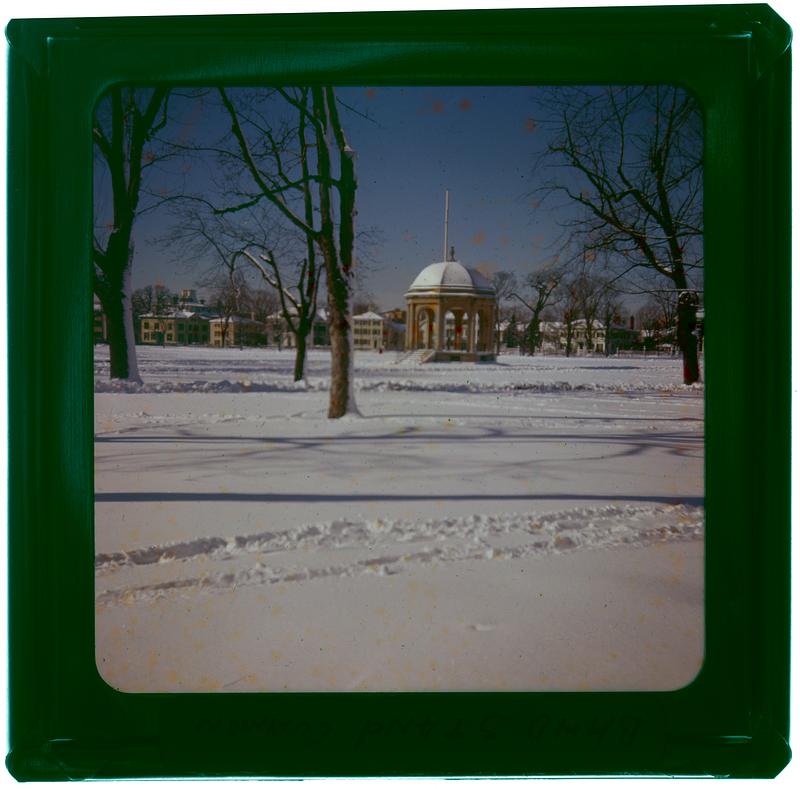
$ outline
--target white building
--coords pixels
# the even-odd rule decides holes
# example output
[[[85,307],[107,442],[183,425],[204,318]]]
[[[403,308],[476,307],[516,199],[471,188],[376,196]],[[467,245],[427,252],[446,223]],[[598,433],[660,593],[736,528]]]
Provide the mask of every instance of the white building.
[[[592,323],[591,340],[585,319],[577,319],[571,323],[571,354],[576,355],[606,354],[606,326],[597,319]],[[556,321],[540,321],[541,351],[547,353],[566,353],[568,328],[564,322]],[[623,324],[613,323],[609,330],[609,352],[614,353],[620,348],[630,347],[641,339],[640,333]]]
[[[384,350],[384,318],[380,315],[374,312],[369,311],[361,314],[353,316],[353,347],[357,350]]]

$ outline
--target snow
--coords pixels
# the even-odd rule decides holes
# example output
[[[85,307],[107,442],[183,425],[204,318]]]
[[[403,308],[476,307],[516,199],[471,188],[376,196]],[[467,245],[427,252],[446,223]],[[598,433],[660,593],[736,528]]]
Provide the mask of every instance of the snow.
[[[498,364],[402,365],[394,353],[355,352],[355,370],[361,416],[327,420],[327,351],[309,352],[307,388],[290,382],[294,354],[262,349],[138,348],[143,386],[107,382],[107,351],[98,346],[95,360],[97,662],[105,681],[124,691],[405,690],[669,690],[685,685],[695,677],[703,658],[703,389],[680,386],[681,360],[501,356]]]
[[[503,355],[497,363],[418,364],[403,351],[378,353],[355,351],[355,391],[388,390],[491,393],[554,393],[567,392],[652,393],[657,392],[688,393],[690,389],[682,384],[680,359],[667,357],[535,357]],[[291,379],[294,351],[257,348],[222,349],[199,346],[167,349],[153,346],[138,346],[138,357],[146,369],[144,385],[109,379],[107,346],[97,346],[95,353],[95,391],[139,393],[172,392],[292,392],[298,387]],[[308,387],[314,391],[328,391],[329,351],[312,348],[307,355]],[[697,384],[690,388],[702,392],[703,384]]]

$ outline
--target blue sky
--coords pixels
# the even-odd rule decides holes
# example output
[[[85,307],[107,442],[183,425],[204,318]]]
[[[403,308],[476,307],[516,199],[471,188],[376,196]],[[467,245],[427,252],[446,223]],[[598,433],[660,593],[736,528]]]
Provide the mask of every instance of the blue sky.
[[[378,227],[385,242],[379,250],[380,276],[368,277],[368,284],[383,306],[394,306],[421,267],[443,258],[444,189],[450,190],[449,239],[459,259],[466,265],[523,272],[543,263],[554,251],[547,248],[557,233],[553,215],[536,207],[532,163],[544,144],[536,119],[532,88],[425,88],[382,88],[340,91],[342,98],[368,110],[376,125],[361,120],[348,127],[353,146],[358,153],[360,202],[358,220],[363,227]]]
[[[534,87],[426,87],[350,87],[336,89],[341,101],[353,109],[342,109],[342,119],[350,144],[357,153],[357,229],[374,230],[374,242],[365,247],[361,268],[362,291],[374,297],[382,310],[404,305],[404,293],[422,267],[443,258],[444,190],[450,191],[449,239],[461,263],[487,271],[509,270],[523,276],[552,260],[562,234],[558,223],[574,209],[542,204],[541,174],[534,176],[534,163],[547,146],[549,121],[537,100],[543,89]],[[163,207],[138,218],[135,230],[134,289],[159,281],[174,290],[194,286],[212,264],[210,260],[194,260],[192,266],[176,262],[174,251],[164,248],[163,239],[176,217]],[[205,100],[175,97],[170,106],[172,121],[163,135],[188,143],[201,138],[207,142],[218,139],[230,127],[213,90]],[[179,160],[147,176],[152,190],[176,191],[182,180],[195,192],[212,191],[213,161],[201,157],[190,162]],[[102,207],[108,179],[100,175],[95,191]]]
[[[540,206],[532,193],[538,186],[532,176],[533,161],[545,143],[535,105],[535,89],[528,87],[362,87],[337,89],[341,100],[357,111],[343,111],[343,120],[351,146],[356,150],[359,177],[357,228],[375,230],[378,242],[371,245],[361,273],[364,286],[385,310],[403,304],[403,294],[420,269],[443,258],[444,189],[450,190],[449,239],[462,263],[491,270],[508,269],[523,273],[543,264],[555,251],[550,247],[558,233],[553,213]],[[135,231],[134,289],[158,281],[171,288],[192,287],[208,265],[199,260],[193,268],[177,262],[161,241],[174,219],[166,209],[158,209],[138,218]],[[195,135],[197,126],[205,124],[205,136],[223,127],[224,120],[207,106],[186,101],[173,103],[178,138]],[[98,179],[97,198],[102,204],[105,178]],[[178,164],[173,167],[173,182],[187,166]]]

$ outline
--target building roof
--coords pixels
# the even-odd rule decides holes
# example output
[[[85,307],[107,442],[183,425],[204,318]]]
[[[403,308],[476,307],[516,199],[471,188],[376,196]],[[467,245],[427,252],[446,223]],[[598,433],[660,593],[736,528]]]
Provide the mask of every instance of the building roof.
[[[360,320],[383,321],[384,319],[382,316],[372,311],[369,311],[352,317],[355,320]]]
[[[318,308],[315,313],[313,321],[317,321],[326,322],[328,318],[327,311],[323,308]],[[282,311],[278,311],[267,315],[266,320],[271,321],[284,320],[284,316]],[[297,315],[297,309],[290,305],[289,314],[293,316]]]
[[[457,261],[445,261],[429,265],[422,270],[412,283],[406,295],[436,295],[440,294],[459,295],[474,295],[494,297],[495,293],[494,287],[484,276],[474,269],[466,267]]]
[[[261,326],[264,325],[255,320],[234,315],[231,315],[227,320],[229,324],[244,324]],[[209,321],[210,323],[219,324],[224,324],[226,319],[219,317],[218,318],[214,318]]]
[[[178,310],[160,314],[156,314],[151,312],[142,314],[138,316],[141,319],[153,319],[168,320],[178,318],[186,319],[195,318],[202,320],[207,320],[209,319],[207,315],[185,310]]]

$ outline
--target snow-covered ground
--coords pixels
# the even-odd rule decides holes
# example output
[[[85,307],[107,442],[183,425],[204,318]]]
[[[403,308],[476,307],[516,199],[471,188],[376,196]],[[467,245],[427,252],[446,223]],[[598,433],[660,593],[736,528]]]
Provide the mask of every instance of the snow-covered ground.
[[[703,659],[703,389],[682,387],[679,359],[502,357],[497,365],[397,363],[398,353],[356,355],[358,417],[330,421],[326,416],[328,353],[312,352],[305,386],[291,383],[292,353],[261,350],[138,348],[143,387],[109,385],[107,350],[98,346],[95,360],[97,662],[107,682],[125,691],[402,690],[674,689],[692,681]]]

